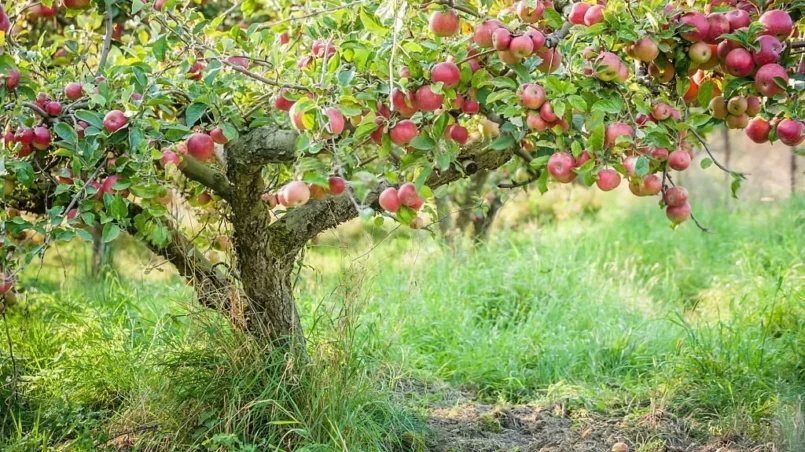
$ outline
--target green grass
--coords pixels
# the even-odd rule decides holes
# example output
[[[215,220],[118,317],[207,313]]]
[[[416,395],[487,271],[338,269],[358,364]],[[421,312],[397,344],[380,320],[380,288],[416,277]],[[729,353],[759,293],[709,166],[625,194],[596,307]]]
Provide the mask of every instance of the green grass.
[[[399,388],[408,379],[474,388],[481,399],[547,402],[557,400],[603,413],[637,417],[656,407],[684,419],[694,435],[739,436],[774,442],[784,451],[805,447],[800,397],[805,387],[805,199],[775,204],[747,205],[740,210],[702,209],[698,216],[717,233],[703,234],[690,224],[672,231],[657,209],[646,206],[614,214],[605,207],[599,220],[572,220],[550,226],[496,234],[487,245],[450,251],[422,235],[396,237],[343,249],[326,244],[311,248],[298,296],[310,340],[312,363],[307,367],[263,351],[217,316],[193,306],[191,294],[177,279],[157,283],[112,277],[104,284],[93,284],[83,277],[61,285],[59,271],[49,268],[25,281],[29,289],[27,302],[10,308],[7,322],[22,373],[16,395],[0,420],[0,450],[19,451],[56,446],[66,450],[90,450],[104,445],[117,434],[139,428],[138,433],[113,439],[136,442],[142,450],[264,450],[302,444],[309,450],[408,450],[419,446],[423,434],[422,405],[433,393],[403,397]],[[10,397],[12,369],[6,345],[0,346],[0,400]]]

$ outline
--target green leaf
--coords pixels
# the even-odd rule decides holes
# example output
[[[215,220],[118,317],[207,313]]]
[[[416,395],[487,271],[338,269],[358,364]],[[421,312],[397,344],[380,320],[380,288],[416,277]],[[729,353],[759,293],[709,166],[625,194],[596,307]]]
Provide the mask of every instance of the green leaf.
[[[413,139],[409,144],[416,149],[421,150],[425,150],[425,151],[433,149],[435,146],[435,142],[429,137],[423,135],[419,135]]]
[[[450,114],[446,112],[439,116],[439,117],[435,122],[433,128],[433,136],[438,140],[443,136],[450,118]]]
[[[76,117],[80,120],[84,121],[93,126],[99,129],[103,129],[103,122],[100,116],[93,112],[84,110],[76,111]]]
[[[510,135],[502,135],[495,140],[495,141],[490,144],[489,148],[493,150],[503,150],[507,149],[512,146],[515,142],[514,138]]]
[[[603,150],[604,140],[604,127],[605,126],[601,125],[594,129],[590,135],[588,139],[588,144],[593,150],[598,151]]]
[[[110,204],[109,211],[113,218],[119,221],[127,217],[128,215],[128,203],[122,196],[116,195]]]
[[[64,140],[69,143],[73,144],[77,143],[78,139],[78,135],[68,123],[64,122],[60,122],[54,126],[54,130],[57,135]]]
[[[602,99],[593,104],[591,111],[593,112],[600,111],[605,113],[616,114],[620,113],[624,106],[623,100],[619,97],[613,97],[606,99]]]
[[[389,31],[389,29],[383,26],[376,21],[371,15],[367,14],[365,10],[361,8],[360,14],[360,18],[363,25],[366,30],[377,36],[382,37],[386,35]]]
[[[186,123],[188,127],[192,127],[204,114],[208,107],[205,103],[198,102],[194,102],[189,105],[186,111]]]
[[[417,215],[415,211],[409,207],[405,206],[401,206],[399,210],[397,211],[396,215],[399,222],[406,225],[410,224],[416,217]]]
[[[714,85],[712,81],[708,80],[701,85],[700,85],[697,97],[697,100],[700,106],[707,108],[713,96],[714,89]]]
[[[648,159],[644,156],[640,156],[637,160],[635,164],[635,174],[641,178],[648,174],[649,170],[649,163]]]
[[[702,169],[706,169],[710,167],[713,163],[713,161],[711,158],[707,157],[702,160],[700,164]]]
[[[93,236],[86,230],[81,228],[77,228],[76,231],[78,235],[83,241],[88,242],[93,242],[94,240]]]
[[[220,124],[225,137],[230,141],[236,140],[239,136],[238,130],[235,126],[228,122],[224,122]]]
[[[577,95],[572,95],[567,98],[568,103],[572,106],[572,108],[581,112],[585,112],[587,109],[587,105],[585,100],[581,96]]]
[[[548,191],[548,187],[547,183],[549,178],[549,172],[547,171],[542,171],[538,180],[537,187],[541,194],[543,194],[547,192]]]
[[[107,223],[104,227],[102,234],[102,239],[104,243],[109,243],[115,239],[119,236],[121,231],[119,227],[113,223]]]

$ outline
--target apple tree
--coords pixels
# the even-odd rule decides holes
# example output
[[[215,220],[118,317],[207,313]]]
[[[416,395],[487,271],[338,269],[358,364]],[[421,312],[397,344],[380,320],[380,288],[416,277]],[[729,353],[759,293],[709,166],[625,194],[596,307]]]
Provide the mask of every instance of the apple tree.
[[[795,147],[803,141],[803,42],[798,41],[803,4],[797,1],[714,0],[710,1],[618,0],[573,3],[557,0],[463,0],[246,1],[47,0],[40,3],[16,3],[0,11],[0,32],[4,144],[0,166],[3,177],[3,294],[13,294],[16,274],[55,242],[91,238],[88,228],[99,227],[106,242],[127,231],[173,265],[195,287],[200,303],[224,313],[260,339],[305,344],[293,295],[292,272],[307,243],[321,232],[356,217],[420,228],[439,220],[430,200],[454,181],[484,172],[503,190],[534,184],[543,192],[553,184],[576,182],[610,191],[624,182],[636,196],[654,198],[674,226],[693,217],[686,190],[673,184],[674,172],[688,170],[694,150],[710,154],[705,133],[720,124],[743,129],[757,143],[778,140]],[[743,177],[709,156],[702,163],[731,173],[737,190]]]

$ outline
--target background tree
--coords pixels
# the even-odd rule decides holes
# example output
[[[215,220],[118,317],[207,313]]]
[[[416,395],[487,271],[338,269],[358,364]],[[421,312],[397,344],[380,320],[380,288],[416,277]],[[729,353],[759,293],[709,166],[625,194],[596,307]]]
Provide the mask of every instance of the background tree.
[[[625,178],[635,196],[662,196],[660,203],[674,226],[693,217],[685,189],[674,186],[672,171],[687,171],[695,146],[710,154],[703,135],[719,123],[742,129],[758,143],[776,139],[795,147],[803,141],[800,52],[805,45],[797,40],[801,10],[797,3],[714,0],[710,2],[611,1],[598,4],[540,1],[360,1],[335,5],[326,2],[212,3],[65,0],[63,4],[18,4],[0,15],[4,52],[1,57],[5,134],[2,171],[6,177],[3,214],[5,291],[12,290],[14,275],[55,241],[93,238],[87,229],[100,224],[105,243],[125,231],[139,238],[196,286],[200,303],[225,313],[257,337],[305,344],[293,295],[292,271],[306,244],[319,233],[355,217],[422,227],[439,220],[427,200],[441,187],[461,178],[502,169],[518,177],[497,184],[512,189],[534,182],[544,192],[551,182],[595,184],[602,190],[613,190]],[[715,165],[731,175],[734,192],[744,177],[709,156],[701,166]]]

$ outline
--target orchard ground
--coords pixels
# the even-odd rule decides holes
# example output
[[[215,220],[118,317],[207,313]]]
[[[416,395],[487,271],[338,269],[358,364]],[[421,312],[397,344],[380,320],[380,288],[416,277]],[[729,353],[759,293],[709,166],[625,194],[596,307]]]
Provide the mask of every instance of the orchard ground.
[[[226,320],[194,304],[192,293],[165,264],[148,260],[149,253],[128,242],[119,244],[116,270],[101,284],[67,269],[81,266],[84,255],[63,247],[52,250],[43,266],[33,265],[22,280],[28,297],[9,309],[6,322],[21,375],[14,380],[6,340],[0,352],[1,396],[8,404],[0,425],[1,450],[269,450],[305,447],[309,450],[580,450],[607,451],[620,440],[636,451],[692,450],[751,451],[804,450],[805,434],[802,399],[805,387],[805,198],[770,203],[748,202],[733,210],[700,207],[702,221],[718,232],[713,236],[687,226],[672,232],[652,202],[612,209],[612,193],[592,200],[587,190],[575,190],[509,207],[543,211],[539,224],[519,220],[517,230],[499,229],[486,245],[449,252],[422,232],[386,232],[353,225],[329,233],[308,249],[297,286],[312,357],[310,367],[261,352],[250,339],[230,329]]]

